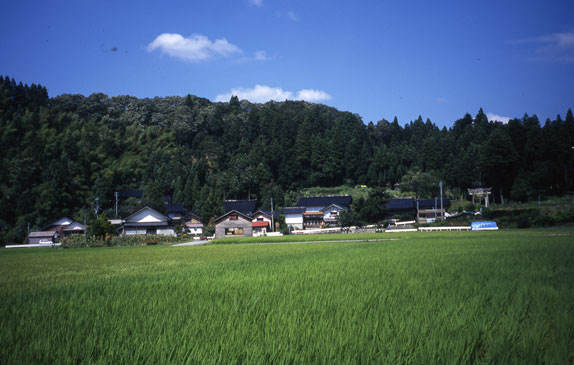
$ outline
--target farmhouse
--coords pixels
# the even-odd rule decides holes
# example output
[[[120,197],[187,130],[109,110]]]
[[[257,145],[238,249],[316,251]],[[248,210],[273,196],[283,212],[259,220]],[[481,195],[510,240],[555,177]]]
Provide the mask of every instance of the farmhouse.
[[[231,210],[215,220],[215,238],[232,237],[243,236],[250,237],[253,235],[252,218],[245,214],[235,210]]]
[[[273,212],[260,209],[251,215],[252,221],[253,235],[262,235],[274,231],[278,228],[278,224],[277,220],[278,216],[278,212],[276,211]]]
[[[59,237],[59,235],[57,231],[42,231],[38,232],[31,232],[28,237],[28,242],[29,244],[52,243],[56,242]]]
[[[194,235],[201,235],[203,232],[203,225],[199,216],[199,215],[192,211],[186,214],[183,218],[183,224],[188,233]]]
[[[166,204],[166,208],[168,217],[170,218],[176,223],[180,222],[185,214],[185,210],[182,204]]]
[[[175,235],[175,231],[171,225],[171,218],[170,218],[151,208],[146,206],[124,219],[123,230],[123,235],[159,234],[162,235]]]
[[[72,235],[84,235],[87,229],[85,225],[74,221],[66,217],[60,219],[51,223],[42,229],[42,231],[56,231],[59,237],[66,237]]]
[[[450,199],[446,198],[442,199],[443,208],[441,211],[441,202],[440,198],[433,198],[429,199],[417,199],[417,221],[420,223],[427,223],[434,222],[437,218],[441,218],[444,214],[450,205]]]
[[[253,214],[256,210],[256,200],[227,200],[223,202],[224,212],[234,211],[233,210],[244,214],[249,215]]]
[[[393,216],[406,215],[415,217],[416,211],[414,201],[412,198],[394,198],[385,204],[385,214],[384,212],[385,219],[391,219]]]
[[[285,207],[282,211],[285,217],[285,222],[287,226],[291,229],[299,230],[303,228],[303,214],[305,211],[305,207]]]
[[[302,207],[306,210],[302,214],[303,228],[318,228],[323,227],[327,224],[334,226],[338,225],[338,220],[340,212],[344,210],[349,210],[352,202],[352,197],[348,195],[342,196],[307,197],[299,198],[298,207]]]

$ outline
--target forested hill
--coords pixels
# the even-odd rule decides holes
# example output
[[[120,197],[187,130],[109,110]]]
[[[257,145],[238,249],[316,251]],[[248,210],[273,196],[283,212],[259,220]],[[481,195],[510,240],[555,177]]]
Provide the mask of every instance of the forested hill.
[[[418,178],[444,180],[451,195],[456,195],[477,181],[496,188],[496,196],[524,199],[543,193],[561,193],[573,188],[574,120],[571,110],[562,118],[540,124],[536,116],[526,115],[507,124],[490,123],[481,109],[474,117],[467,114],[449,129],[440,129],[430,121],[417,120],[401,126],[397,120],[365,124],[358,115],[321,105],[297,101],[273,102],[254,104],[233,98],[227,103],[217,103],[195,96],[143,99],[127,96],[108,97],[104,94],[49,96],[44,86],[24,85],[6,77],[0,77],[0,195],[0,232],[3,240],[21,241],[25,234],[27,222],[35,229],[58,217],[67,216],[82,221],[84,216],[92,217],[96,196],[102,209],[113,217],[114,192],[125,189],[145,189],[149,202],[165,193],[207,218],[219,214],[222,199],[258,199],[262,206],[267,206],[271,195],[278,206],[293,204],[294,192],[304,187],[364,184],[370,186],[391,186],[402,180],[405,186]],[[422,196],[434,193],[421,191]]]

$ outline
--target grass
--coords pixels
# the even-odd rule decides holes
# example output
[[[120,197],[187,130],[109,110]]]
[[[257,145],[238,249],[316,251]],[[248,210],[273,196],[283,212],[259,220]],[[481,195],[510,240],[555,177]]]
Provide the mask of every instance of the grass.
[[[570,229],[396,234],[397,241],[320,243],[267,245],[254,244],[187,247],[150,246],[60,250],[46,249],[0,250],[0,363],[226,363],[311,362],[334,363],[444,363],[574,363],[574,230]]]

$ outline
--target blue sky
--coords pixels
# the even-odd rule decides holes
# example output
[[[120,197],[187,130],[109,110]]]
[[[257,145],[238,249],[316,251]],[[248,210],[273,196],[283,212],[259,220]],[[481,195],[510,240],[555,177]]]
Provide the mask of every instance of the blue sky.
[[[47,86],[50,96],[66,93],[125,95],[146,97],[194,94],[212,100],[229,100],[231,93],[258,103],[268,100],[301,99],[321,103],[359,114],[365,123],[398,117],[401,125],[422,115],[440,126],[448,126],[468,112],[474,116],[480,107],[494,119],[520,117],[525,113],[538,115],[542,122],[574,107],[574,2],[570,0],[556,1],[465,1],[384,1],[241,0],[131,1],[28,1],[4,2],[0,34],[0,73],[26,83],[39,83]]]

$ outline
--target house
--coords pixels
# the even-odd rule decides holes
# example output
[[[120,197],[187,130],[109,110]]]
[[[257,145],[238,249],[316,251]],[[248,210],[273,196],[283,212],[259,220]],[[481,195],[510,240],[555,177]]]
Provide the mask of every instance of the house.
[[[250,238],[253,234],[252,221],[251,217],[239,211],[232,210],[219,217],[215,221],[215,238],[232,237],[245,236]]]
[[[349,208],[343,207],[336,204],[332,204],[327,207],[326,207],[320,210],[323,214],[323,220],[325,224],[333,225],[337,226],[339,222],[339,216],[340,212],[349,210]]]
[[[417,199],[417,221],[420,223],[429,223],[434,221],[438,218],[443,217],[443,213],[450,207],[450,199],[446,198],[442,199],[443,208],[441,211],[441,202],[440,198],[433,198],[429,199]]]
[[[185,210],[183,206],[183,204],[166,204],[166,209],[168,217],[172,219],[176,224],[180,222],[185,214]]]
[[[272,211],[262,210],[260,209],[251,215],[252,221],[253,235],[263,235],[269,232],[273,232],[277,230],[278,226],[277,220],[279,211],[270,212]]]
[[[41,230],[44,231],[56,231],[59,237],[66,237],[72,235],[83,235],[86,233],[87,227],[84,225],[66,217],[63,217],[49,224]]]
[[[303,219],[303,228],[319,228],[323,227],[327,224],[332,225],[338,225],[338,221],[339,213],[344,210],[349,210],[352,202],[352,197],[348,195],[342,196],[303,197],[299,199],[297,205],[304,208],[305,210],[302,217]]]
[[[53,230],[51,231],[47,231],[31,232],[28,237],[28,243],[31,244],[45,244],[52,243],[56,242],[59,238],[59,235],[57,231]]]
[[[132,235],[151,234],[170,235],[175,236],[175,232],[171,224],[171,218],[170,218],[151,208],[146,206],[124,219],[123,230],[123,235]]]
[[[254,213],[257,209],[256,208],[256,200],[227,200],[223,202],[224,211],[227,212],[235,210],[236,211],[242,213],[246,215],[250,215]]]
[[[66,237],[74,235],[85,235],[87,230],[86,226],[80,223],[76,222],[72,222],[71,224],[67,225],[62,228],[62,233],[63,237]]]
[[[384,215],[385,219],[389,219],[395,216],[404,215],[415,216],[416,212],[414,200],[411,198],[393,198],[385,204]]]
[[[191,211],[186,214],[183,218],[183,224],[184,228],[189,234],[196,235],[201,235],[203,232],[203,225],[201,221],[201,218],[195,212]]]
[[[285,222],[290,229],[298,230],[303,229],[303,214],[305,211],[305,207],[287,207],[282,209],[282,213],[285,217]]]

